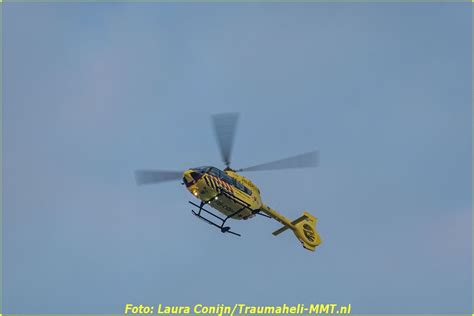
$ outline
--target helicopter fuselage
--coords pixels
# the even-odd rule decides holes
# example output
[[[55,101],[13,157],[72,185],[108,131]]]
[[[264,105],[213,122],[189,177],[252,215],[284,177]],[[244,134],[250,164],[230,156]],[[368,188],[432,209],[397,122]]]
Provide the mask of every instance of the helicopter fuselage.
[[[261,201],[260,189],[247,179],[236,172],[314,167],[318,165],[318,151],[310,152],[290,157],[235,170],[230,169],[231,153],[238,117],[238,113],[224,113],[212,116],[216,139],[218,144],[222,160],[226,168],[222,170],[209,166],[191,168],[183,172],[175,170],[156,170],[148,169],[135,171],[135,178],[138,185],[150,184],[176,180],[182,178],[184,184],[189,192],[201,202],[187,201],[195,208],[191,209],[192,214],[207,223],[217,228],[223,233],[238,236],[242,236],[227,225],[229,219],[245,220],[258,215],[274,219],[284,225],[272,234],[276,236],[290,229],[306,249],[313,251],[322,242],[316,230],[317,218],[306,211],[298,218],[291,220]],[[224,215],[211,211],[209,207],[213,208]]]
[[[316,218],[310,214],[306,212],[296,220],[292,221],[262,202],[259,189],[248,179],[229,168],[223,171],[214,167],[199,167],[186,170],[183,174],[183,183],[191,194],[202,201],[200,206],[191,202],[189,202],[195,206],[199,207],[199,212],[192,212],[197,216],[203,219],[209,223],[220,228],[222,232],[228,232],[240,236],[240,234],[230,231],[230,227],[223,226],[228,218],[247,220],[255,216],[255,214],[263,212],[267,217],[271,217],[283,224],[284,226],[272,234],[277,235],[290,228],[306,249],[314,251],[321,242],[319,235],[315,230]],[[219,218],[223,221],[221,225],[217,224],[202,216],[201,211],[209,212],[203,209],[203,205],[209,205],[213,208],[224,214],[226,218]]]
[[[203,202],[227,216],[231,215],[241,209],[243,204],[248,206],[237,214],[231,217],[234,219],[248,219],[256,215],[253,211],[257,211],[262,207],[262,203],[259,190],[251,181],[230,169],[223,171],[215,167],[205,166],[186,170],[183,174],[183,181],[188,191]]]

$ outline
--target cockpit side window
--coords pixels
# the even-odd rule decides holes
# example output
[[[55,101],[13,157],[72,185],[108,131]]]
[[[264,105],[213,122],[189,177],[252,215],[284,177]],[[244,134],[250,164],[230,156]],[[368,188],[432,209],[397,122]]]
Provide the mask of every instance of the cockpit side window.
[[[202,174],[200,173],[195,172],[191,172],[191,174],[190,174],[192,178],[196,181],[197,181],[201,178]]]

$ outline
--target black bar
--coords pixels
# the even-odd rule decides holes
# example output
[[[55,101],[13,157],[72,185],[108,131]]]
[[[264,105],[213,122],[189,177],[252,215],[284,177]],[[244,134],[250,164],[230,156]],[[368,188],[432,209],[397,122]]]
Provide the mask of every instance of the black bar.
[[[239,234],[234,232],[229,230],[229,231],[226,232],[229,233],[233,234],[237,236],[242,236]]]

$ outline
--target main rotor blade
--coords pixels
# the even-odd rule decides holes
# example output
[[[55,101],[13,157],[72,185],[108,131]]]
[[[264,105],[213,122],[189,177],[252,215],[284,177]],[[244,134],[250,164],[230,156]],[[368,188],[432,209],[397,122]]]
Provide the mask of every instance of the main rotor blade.
[[[287,169],[298,168],[317,167],[319,160],[319,151],[310,152],[294,156],[278,160],[241,169],[237,170],[238,172],[243,171],[259,171],[266,170]]]
[[[223,162],[228,167],[231,161],[231,153],[237,124],[239,113],[224,113],[222,114],[213,115],[212,118],[214,129],[215,134]]]
[[[137,185],[141,185],[157,183],[175,180],[182,178],[184,172],[178,171],[172,171],[152,170],[138,170],[134,172]]]

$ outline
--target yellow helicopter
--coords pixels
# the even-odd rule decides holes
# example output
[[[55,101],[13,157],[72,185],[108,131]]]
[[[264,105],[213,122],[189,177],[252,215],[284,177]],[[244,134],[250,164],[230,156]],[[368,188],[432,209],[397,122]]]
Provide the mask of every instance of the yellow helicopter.
[[[193,214],[208,223],[218,228],[224,233],[229,233],[237,236],[241,236],[225,225],[229,219],[242,220],[247,220],[257,215],[275,219],[284,226],[272,233],[276,236],[288,229],[292,230],[295,235],[305,248],[312,251],[321,243],[321,239],[316,229],[317,218],[307,212],[303,212],[302,216],[292,221],[262,202],[259,188],[248,179],[237,172],[312,167],[317,166],[319,152],[315,151],[246,168],[236,170],[230,169],[230,158],[238,117],[238,113],[225,113],[212,116],[213,125],[223,162],[227,168],[223,170],[210,166],[191,168],[185,171],[143,170],[135,170],[135,178],[138,185],[151,184],[167,181],[182,179],[182,183],[193,196],[200,200],[199,204],[189,201],[197,210],[192,210]],[[224,215],[219,215],[204,208],[206,204]]]

